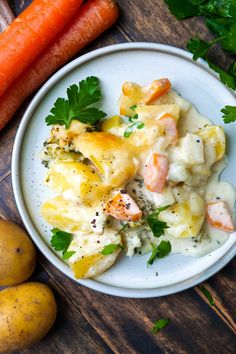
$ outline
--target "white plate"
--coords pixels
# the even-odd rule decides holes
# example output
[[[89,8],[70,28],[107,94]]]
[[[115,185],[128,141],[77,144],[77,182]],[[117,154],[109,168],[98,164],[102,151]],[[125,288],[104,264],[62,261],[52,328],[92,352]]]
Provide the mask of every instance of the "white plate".
[[[39,208],[44,200],[50,195],[42,183],[45,170],[38,156],[43,143],[49,135],[50,128],[45,125],[44,120],[57,97],[65,95],[67,87],[91,75],[97,76],[101,80],[104,96],[103,110],[112,116],[118,111],[117,102],[123,81],[130,80],[142,84],[148,83],[157,78],[168,77],[172,83],[175,90],[192,102],[202,114],[211,119],[217,124],[222,124],[220,109],[227,104],[235,106],[235,97],[215,76],[208,68],[204,62],[196,63],[192,61],[190,53],[170,46],[146,43],[132,43],[115,45],[103,48],[85,55],[68,64],[54,75],[40,90],[34,98],[25,113],[17,133],[13,151],[12,168],[13,189],[19,212],[28,231],[34,241],[43,254],[59,269],[73,280],[69,267],[53,252],[49,245],[50,228],[40,216]],[[148,270],[146,264],[148,256],[136,256],[131,259],[124,256],[120,258],[112,268],[94,280],[82,280],[76,281],[90,288],[114,295],[129,297],[153,297],[171,294],[193,286],[209,277],[218,271],[233,258],[236,252],[236,233],[233,233],[223,246],[210,254],[199,258],[193,258],[181,255],[171,255],[154,263]],[[229,144],[229,164],[223,174],[223,179],[235,184],[236,148],[236,130],[235,125],[225,126]]]

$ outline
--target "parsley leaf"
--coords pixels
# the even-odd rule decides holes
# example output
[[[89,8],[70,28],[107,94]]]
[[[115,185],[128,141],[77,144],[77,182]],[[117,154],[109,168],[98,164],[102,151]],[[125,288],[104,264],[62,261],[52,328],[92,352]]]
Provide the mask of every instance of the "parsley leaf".
[[[191,3],[195,5],[201,4],[202,3],[206,1],[207,0],[190,0]]]
[[[109,255],[113,253],[119,248],[123,248],[123,246],[119,244],[110,244],[106,245],[102,250],[101,253],[103,255]]]
[[[236,21],[231,19],[219,18],[210,18],[208,19],[207,19],[206,23],[209,29],[215,34],[220,37],[225,37],[220,40],[220,44],[222,48],[234,54],[236,54]]]
[[[230,66],[228,72],[229,74],[236,78],[236,61],[234,61]]]
[[[195,61],[199,58],[204,58],[206,54],[210,48],[211,47],[211,43],[206,42],[198,38],[191,38],[188,42],[186,48],[195,55],[193,55],[193,60],[195,60]]]
[[[137,107],[137,105],[134,105],[129,108],[134,111],[134,113]]]
[[[216,43],[223,40],[226,36],[225,35],[220,37],[219,37],[209,42],[204,41],[198,38],[191,38],[187,44],[187,49],[193,53],[193,60],[195,60],[195,61],[199,58],[205,58],[206,55],[209,49]]]
[[[190,51],[194,54],[192,59],[196,60],[200,57],[205,59],[211,69],[218,73],[220,77],[220,80],[227,86],[235,90],[236,88],[236,65],[234,64],[230,67],[229,71],[226,71],[222,69],[213,63],[207,58],[206,59],[206,54],[210,47],[218,41],[226,37],[222,37],[216,38],[216,39],[210,42],[209,43],[197,38],[190,39],[187,45],[188,50]]]
[[[67,260],[77,252],[73,251],[66,251],[64,252],[63,253],[63,258],[62,256],[63,260]]]
[[[127,127],[124,133],[124,137],[127,138],[137,129],[142,129],[144,127],[144,123],[140,121],[136,122],[132,124]]]
[[[155,322],[153,326],[152,331],[153,334],[157,334],[160,330],[164,328],[168,325],[170,321],[167,319],[161,318],[163,319],[160,319],[156,321]]]
[[[205,2],[198,8],[200,8],[201,14],[207,15],[208,14],[212,15],[216,15],[227,18],[236,18],[236,4],[235,0],[211,0],[206,2]]]
[[[147,224],[155,237],[159,237],[164,234],[164,230],[168,228],[167,223],[158,219],[159,214],[163,211],[170,207],[170,205],[169,205],[162,207],[158,208],[152,213],[147,216],[146,220]]]
[[[50,242],[52,247],[57,251],[62,251],[62,255],[64,260],[66,260],[70,258],[75,252],[73,251],[67,251],[72,239],[72,234],[65,232],[57,228],[54,228],[51,230],[52,234],[53,234]]]
[[[164,0],[168,7],[171,13],[178,19],[183,19],[189,17],[203,15],[215,15],[226,18],[236,18],[236,4],[235,0],[207,0],[209,1],[203,0]]]
[[[171,13],[178,19],[183,19],[188,17],[197,16],[201,14],[200,9],[198,4],[194,4],[191,0],[164,0],[168,7]]]
[[[171,243],[168,241],[161,241],[159,245],[157,246],[156,246],[153,244],[151,244],[152,248],[152,253],[150,257],[147,262],[148,265],[152,265],[155,259],[158,258],[163,258],[168,255],[171,251]]]
[[[53,124],[64,125],[68,129],[70,124],[73,119],[78,120],[83,123],[93,125],[106,116],[106,114],[94,107],[88,107],[97,102],[102,98],[101,91],[99,85],[99,79],[95,77],[91,76],[79,82],[79,87],[75,84],[71,86],[67,89],[67,99],[62,98],[58,98],[50,112],[51,114],[47,116],[45,120],[47,125],[55,125]]]
[[[234,89],[235,91],[236,87],[236,77],[235,77],[229,72],[227,72],[222,69],[207,59],[206,60],[210,68],[219,74],[221,80],[224,84],[230,88]]]
[[[230,122],[235,122],[236,120],[236,106],[230,106],[228,105],[224,107],[221,111],[223,114],[222,118],[223,118],[225,124],[232,123]]]
[[[206,286],[200,285],[199,288],[200,290],[203,294],[208,300],[211,306],[214,306],[215,304],[215,302],[212,296],[209,291],[204,287]]]

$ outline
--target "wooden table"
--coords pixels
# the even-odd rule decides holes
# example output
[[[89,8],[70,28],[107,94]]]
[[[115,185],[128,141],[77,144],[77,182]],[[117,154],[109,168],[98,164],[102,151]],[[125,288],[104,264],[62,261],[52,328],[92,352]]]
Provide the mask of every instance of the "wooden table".
[[[22,351],[22,353],[52,354],[65,353],[120,353],[124,354],[133,353],[228,353],[236,353],[236,343],[235,339],[236,327],[235,319],[236,315],[236,263],[235,259],[220,272],[207,281],[205,285],[212,293],[216,302],[216,306],[212,308],[197,287],[171,296],[153,299],[126,299],[109,296],[82,287],[66,277],[47,261],[42,255],[38,252],[38,266],[31,280],[41,281],[50,285],[55,294],[58,305],[58,316],[55,324],[49,334],[39,343],[30,349]],[[121,10],[121,15],[118,24],[110,30],[89,47],[85,52],[114,43],[137,41],[147,41],[168,44],[184,48],[187,40],[191,36],[198,34],[204,39],[209,39],[210,36],[201,18],[178,22],[168,11],[162,0],[129,1],[125,0],[118,0]],[[11,182],[11,151],[16,131],[22,115],[28,102],[19,109],[14,119],[0,134],[0,212],[2,216],[16,222],[21,223],[14,201]],[[168,317],[171,321],[170,325],[155,336],[151,334],[152,322],[162,317]],[[18,0],[12,0],[11,4],[15,14],[19,14],[30,1]],[[213,55],[218,62],[223,65],[230,59],[216,51]]]

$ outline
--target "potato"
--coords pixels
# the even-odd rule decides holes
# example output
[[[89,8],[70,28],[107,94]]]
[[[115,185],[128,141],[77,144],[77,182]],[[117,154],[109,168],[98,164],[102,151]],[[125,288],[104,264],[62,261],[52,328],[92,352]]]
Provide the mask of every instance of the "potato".
[[[17,225],[11,222],[1,219],[0,220],[0,286],[4,286],[15,285],[24,281],[30,277],[33,272],[35,267],[36,257],[36,253],[35,248],[32,242],[24,230]]]
[[[30,346],[37,342],[46,335],[46,334],[52,326],[56,318],[57,308],[53,293],[48,286],[40,283],[30,282],[8,288],[0,291],[0,352],[10,352],[22,349]]]

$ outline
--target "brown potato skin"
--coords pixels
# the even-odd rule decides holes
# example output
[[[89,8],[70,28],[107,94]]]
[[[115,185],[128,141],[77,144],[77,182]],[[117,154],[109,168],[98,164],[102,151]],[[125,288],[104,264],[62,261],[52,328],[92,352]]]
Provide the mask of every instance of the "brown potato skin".
[[[57,311],[57,307],[54,296],[51,290],[47,285],[39,283],[30,282],[19,285],[10,287],[0,291],[0,353],[14,351],[29,347],[43,338],[52,326],[55,320]]]
[[[13,223],[6,220],[0,219],[0,286],[6,286],[15,285],[23,282],[30,277],[33,272],[35,268],[36,258],[36,251],[34,245],[24,230],[16,224]]]

